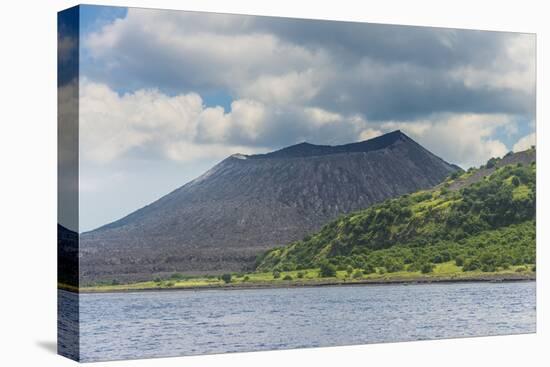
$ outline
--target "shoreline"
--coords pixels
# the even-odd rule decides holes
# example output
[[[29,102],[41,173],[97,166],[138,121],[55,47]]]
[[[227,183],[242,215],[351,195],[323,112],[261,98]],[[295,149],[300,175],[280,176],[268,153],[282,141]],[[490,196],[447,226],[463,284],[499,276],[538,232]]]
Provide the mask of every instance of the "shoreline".
[[[472,276],[456,277],[449,276],[433,277],[400,278],[351,280],[347,281],[339,279],[333,279],[305,281],[299,282],[295,281],[265,282],[230,284],[191,286],[153,287],[136,288],[102,289],[99,286],[92,290],[85,287],[77,289],[77,287],[58,284],[58,290],[62,290],[82,294],[123,293],[178,291],[235,290],[271,289],[286,288],[345,286],[373,286],[396,285],[433,284],[434,283],[472,283],[474,282],[491,283],[531,281],[536,281],[536,273],[523,274],[522,272],[515,274],[489,274],[482,276],[476,275]]]

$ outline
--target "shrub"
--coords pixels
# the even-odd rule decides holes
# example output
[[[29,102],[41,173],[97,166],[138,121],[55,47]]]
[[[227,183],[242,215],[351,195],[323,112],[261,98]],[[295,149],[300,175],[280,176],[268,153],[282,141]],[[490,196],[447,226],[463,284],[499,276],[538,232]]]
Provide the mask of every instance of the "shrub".
[[[160,277],[156,277],[153,281],[156,283],[158,283],[162,282],[162,279]]]
[[[288,281],[289,281],[293,280],[292,276],[288,274],[284,276],[283,280]]]
[[[111,285],[119,285],[120,283],[117,279],[113,279],[111,283]]]
[[[232,275],[228,273],[226,273],[221,276],[221,280],[223,280],[226,284],[231,282],[232,280]]]
[[[473,271],[479,269],[481,266],[480,262],[476,259],[471,259],[464,262],[463,271]]]
[[[164,286],[168,287],[172,287],[176,284],[175,283],[170,281],[164,284],[166,285]]]
[[[371,274],[376,272],[376,269],[373,264],[369,263],[366,263],[363,269],[364,274]]]
[[[490,264],[483,264],[481,268],[482,272],[492,272],[496,271],[496,267],[494,265]]]
[[[297,278],[301,278],[300,279],[304,278],[305,275],[304,272],[301,271],[297,273]]]
[[[351,275],[353,272],[353,267],[350,265],[348,265],[346,269],[346,272],[348,276],[352,276]]]
[[[462,256],[458,256],[455,258],[455,262],[456,266],[463,266],[464,264],[464,257]]]
[[[536,265],[533,265],[532,269],[530,269],[534,272],[536,272]]]
[[[170,279],[178,280],[183,279],[183,274],[179,273],[173,273],[170,277]]]
[[[248,282],[250,278],[249,277],[247,274],[245,277],[244,275],[243,282]]]
[[[461,170],[456,170],[458,171],[454,171],[449,177],[454,180],[455,179],[456,179],[461,176],[462,172]]]
[[[363,277],[363,272],[359,269],[355,271],[352,276],[355,280],[356,279]]]
[[[495,167],[496,164],[498,160],[496,158],[492,158],[488,160],[486,164],[486,168],[491,168]]]
[[[388,258],[384,263],[384,267],[386,271],[391,273],[393,272],[397,272],[403,270],[404,266],[403,262],[401,260],[397,260],[393,258]]]
[[[416,262],[408,265],[406,269],[409,272],[415,272],[420,270],[421,264],[420,264]]]
[[[434,267],[435,266],[431,263],[425,263],[421,265],[420,269],[421,273],[425,274],[430,273],[433,271]]]
[[[274,279],[276,279],[280,278],[281,274],[280,275],[280,271],[276,270],[274,270],[272,274]]]
[[[346,270],[346,265],[344,264],[339,264],[336,266],[336,270],[338,271],[342,271]]]
[[[526,268],[524,267],[518,267],[515,271],[519,273],[520,272],[525,272],[526,270]]]
[[[336,276],[336,268],[331,264],[325,261],[323,262],[321,262],[320,267],[320,273],[319,271],[320,277],[332,277]]]

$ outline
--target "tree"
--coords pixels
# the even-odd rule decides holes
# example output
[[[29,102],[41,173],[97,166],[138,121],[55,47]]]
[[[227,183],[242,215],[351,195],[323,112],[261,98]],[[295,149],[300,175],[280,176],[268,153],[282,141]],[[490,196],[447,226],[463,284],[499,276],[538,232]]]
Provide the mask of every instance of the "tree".
[[[465,260],[463,267],[463,271],[473,271],[479,269],[481,266],[480,262],[476,259],[471,259],[466,261]]]
[[[353,272],[353,267],[350,265],[348,265],[346,269],[346,272],[348,276],[352,276],[351,275]]]
[[[389,257],[391,258],[387,258],[384,262],[384,267],[388,273],[397,272],[403,270],[404,266],[404,264],[401,260],[393,258]]]
[[[520,181],[518,177],[516,176],[515,175],[512,179],[512,185],[516,187],[520,185]]]
[[[320,277],[335,277],[336,275],[336,268],[331,264],[327,261],[323,261],[320,265]]]
[[[462,256],[458,256],[455,258],[455,262],[456,266],[463,266],[464,264],[464,257]]]
[[[496,164],[498,160],[496,158],[492,158],[488,160],[486,164],[486,168],[491,168],[495,167]]]
[[[421,273],[425,274],[430,273],[433,271],[434,267],[435,266],[431,263],[423,263],[420,269]]]
[[[462,172],[461,170],[457,170],[452,173],[451,174],[449,177],[454,180],[455,179],[457,179],[460,175],[461,177]]]
[[[376,270],[375,266],[371,263],[369,262],[368,264],[367,262],[363,268],[363,272],[366,274],[371,274],[376,272]]]
[[[184,278],[183,274],[179,273],[173,273],[170,277],[170,278],[176,280],[180,280]]]
[[[274,270],[272,274],[274,279],[276,279],[280,278],[281,275],[279,270]]]
[[[228,273],[226,273],[222,275],[221,278],[226,284],[231,282],[232,280],[232,275]]]

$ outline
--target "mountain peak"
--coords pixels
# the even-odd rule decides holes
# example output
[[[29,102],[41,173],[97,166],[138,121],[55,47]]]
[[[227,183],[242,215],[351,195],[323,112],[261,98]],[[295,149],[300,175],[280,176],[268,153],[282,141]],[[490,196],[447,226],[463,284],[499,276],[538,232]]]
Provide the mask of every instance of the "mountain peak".
[[[406,135],[400,130],[396,130],[367,140],[341,145],[318,145],[307,142],[303,142],[280,149],[269,153],[250,155],[246,157],[253,159],[280,158],[299,158],[334,154],[349,153],[366,152],[384,149],[394,144],[398,141],[414,141]]]

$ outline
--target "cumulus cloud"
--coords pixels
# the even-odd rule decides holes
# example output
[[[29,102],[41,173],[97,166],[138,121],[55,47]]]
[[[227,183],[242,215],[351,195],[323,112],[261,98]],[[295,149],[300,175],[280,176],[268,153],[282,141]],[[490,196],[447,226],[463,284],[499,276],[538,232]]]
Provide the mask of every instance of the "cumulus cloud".
[[[83,116],[90,133],[89,159],[105,161],[124,154],[149,154],[176,159],[191,159],[203,153],[224,155],[235,149],[245,152],[281,147],[302,141],[324,144],[337,144],[367,139],[398,127],[447,160],[467,167],[508,151],[503,136],[517,140],[517,121],[533,119],[535,84],[535,39],[533,35],[522,34],[384,25],[138,9],[129,9],[126,16],[85,35],[82,42],[86,51],[81,67],[83,73],[96,82],[84,85],[83,106],[88,107]],[[214,91],[230,95],[232,100],[224,107],[209,103],[206,97]],[[105,139],[100,131],[110,132]]]
[[[382,125],[385,129],[390,130],[398,128],[402,130],[434,153],[453,163],[457,164],[464,168],[484,164],[490,157],[500,157],[507,153],[508,149],[502,141],[494,138],[495,132],[499,129],[505,129],[515,124],[514,119],[507,115],[501,114],[452,114],[450,115],[436,115],[427,120],[412,123],[394,122],[388,122]]]
[[[366,140],[371,139],[378,136],[382,135],[383,133],[382,131],[370,128],[368,128],[360,132],[360,140]]]
[[[140,156],[154,157],[184,162],[202,158],[222,158],[235,153],[251,154],[281,147],[287,144],[303,141],[338,144],[369,139],[399,128],[436,154],[451,162],[467,167],[481,164],[491,157],[504,155],[508,150],[505,144],[494,137],[496,130],[511,131],[517,122],[511,116],[504,114],[436,114],[427,119],[415,121],[388,121],[381,124],[369,122],[358,115],[344,115],[318,107],[286,109],[283,114],[278,107],[268,106],[258,101],[243,99],[232,102],[230,111],[226,112],[221,106],[206,107],[197,93],[169,96],[156,90],[139,90],[132,93],[119,94],[105,85],[84,80],[80,87],[81,150],[84,159],[97,163],[107,163],[121,157]],[[514,147],[530,146],[535,134],[521,139]]]
[[[292,19],[138,9],[129,9],[126,19],[120,19],[85,37],[84,44],[102,68],[97,70],[91,67],[87,70],[91,77],[105,77],[104,65],[108,65],[112,72],[107,73],[111,85],[135,89],[154,86],[172,93],[184,90],[201,92],[215,88],[228,91],[237,98],[255,99],[270,104],[297,104],[318,106],[341,113],[360,113],[369,120],[383,120],[392,119],[413,120],[438,112],[467,113],[508,113],[533,115],[535,78],[534,57],[535,39],[533,35],[370,24],[297,20]]]
[[[519,139],[515,145],[514,143],[513,150],[515,152],[523,151],[528,149],[532,146],[536,145],[536,137],[535,133],[531,133],[531,134],[525,136]]]
[[[141,89],[131,93],[118,93],[105,84],[84,80],[80,85],[80,99],[79,114],[82,158],[87,161],[105,164],[122,157],[145,157],[189,161],[200,158],[210,157],[221,158],[237,152],[247,154],[282,147],[288,142],[296,142],[303,140],[324,141],[323,135],[332,135],[335,143],[353,141],[365,137],[359,133],[369,124],[358,116],[345,116],[316,107],[291,108],[281,112],[278,107],[268,106],[259,101],[244,99],[232,101],[230,111],[226,112],[221,106],[207,107],[198,93],[190,93],[170,96],[155,89]]]
[[[222,107],[206,108],[203,104],[202,98],[196,93],[169,96],[156,90],[139,90],[132,93],[119,94],[104,84],[84,80],[80,86],[80,124],[81,150],[84,159],[98,163],[107,163],[117,158],[131,154],[165,158],[186,161],[202,157],[222,157],[238,150],[249,153],[255,149],[231,144],[230,138],[235,135],[240,135],[246,138],[254,137],[261,131],[262,117],[262,106],[252,101],[240,100],[232,102],[232,113],[224,113]]]
[[[253,17],[239,17],[224,15],[161,11],[142,9],[129,9],[127,17],[116,21],[85,37],[84,43],[94,58],[105,63],[122,78],[119,82],[124,83],[134,79],[134,87],[140,87],[153,85],[171,90],[181,90],[182,86],[195,90],[211,88],[226,88],[234,91],[250,89],[251,93],[265,91],[265,83],[275,85],[279,80],[286,85],[284,75],[290,72],[298,73],[306,70],[322,58],[319,53],[281,40],[274,34],[251,29],[246,23]],[[286,82],[293,82],[294,73],[286,76]],[[251,81],[256,81],[256,86],[250,85]]]
[[[280,104],[297,103],[310,101],[318,92],[320,83],[319,76],[311,69],[300,73],[292,72],[282,75],[263,75],[238,89],[241,94],[254,97],[267,103]]]

